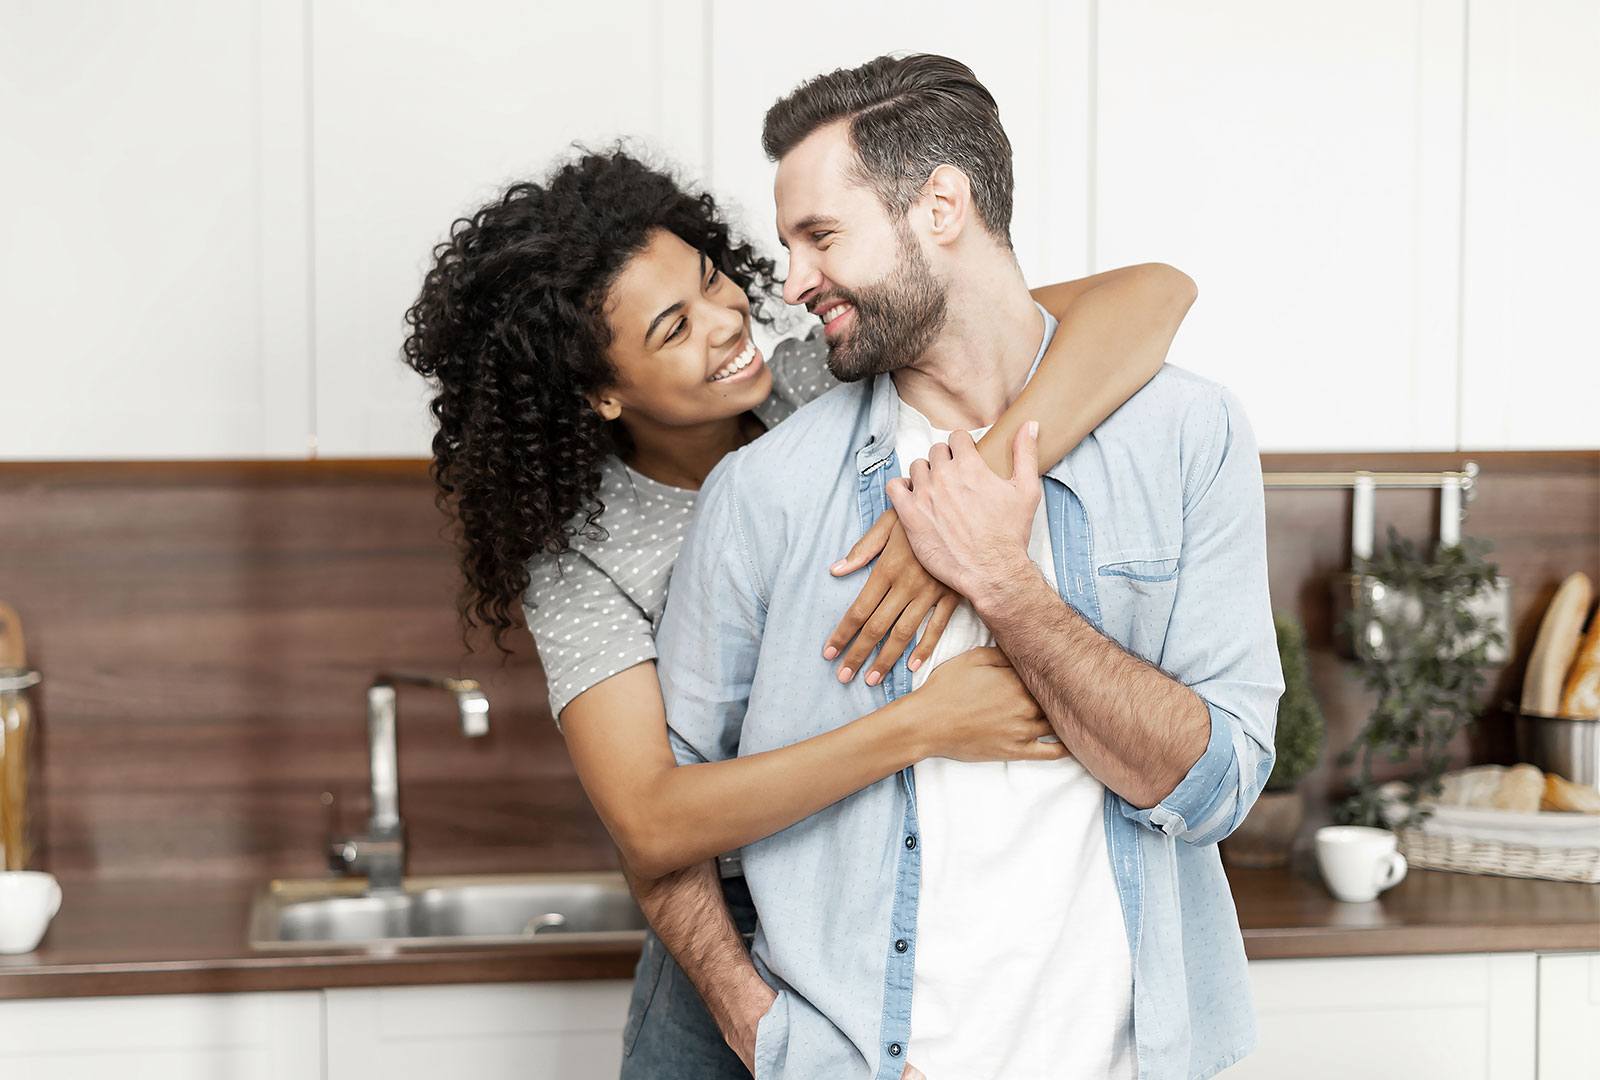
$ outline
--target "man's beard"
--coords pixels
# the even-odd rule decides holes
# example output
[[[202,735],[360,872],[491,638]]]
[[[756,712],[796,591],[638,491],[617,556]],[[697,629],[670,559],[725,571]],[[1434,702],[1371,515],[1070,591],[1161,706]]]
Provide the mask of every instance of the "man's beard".
[[[830,293],[854,305],[853,325],[842,340],[829,345],[828,367],[836,379],[849,383],[905,367],[916,361],[933,343],[945,324],[947,313],[947,289],[934,276],[926,258],[903,220],[897,224],[899,263],[886,279],[857,291],[839,288]]]

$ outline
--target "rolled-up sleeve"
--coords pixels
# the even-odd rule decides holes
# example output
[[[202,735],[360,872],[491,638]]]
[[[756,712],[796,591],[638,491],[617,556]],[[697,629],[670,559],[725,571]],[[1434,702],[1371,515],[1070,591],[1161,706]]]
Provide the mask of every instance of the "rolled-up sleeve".
[[[730,455],[711,473],[702,489],[695,514],[672,576],[666,607],[657,637],[658,666],[673,751],[680,765],[736,757],[764,627],[765,605],[753,571],[737,490],[738,454]]]
[[[1123,799],[1122,813],[1138,823],[1193,844],[1211,844],[1225,838],[1240,824],[1262,790],[1274,762],[1274,734],[1278,701],[1284,688],[1268,592],[1263,485],[1257,444],[1237,398],[1223,390],[1210,411],[1211,423],[1200,425],[1192,444],[1201,448],[1189,464],[1185,489],[1184,532],[1175,602],[1159,667],[1197,693],[1207,707],[1211,730],[1205,750],[1172,791],[1155,806],[1144,810]]]

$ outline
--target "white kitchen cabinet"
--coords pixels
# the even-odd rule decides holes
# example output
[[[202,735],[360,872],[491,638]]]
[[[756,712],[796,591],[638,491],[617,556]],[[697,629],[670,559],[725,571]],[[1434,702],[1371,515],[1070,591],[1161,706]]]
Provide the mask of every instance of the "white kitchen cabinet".
[[[309,248],[303,5],[224,0],[154,4],[0,4],[0,320],[5,329],[0,459],[304,457],[311,432]]]
[[[1295,1077],[1299,1080],[1343,1080],[1350,1077],[1449,1077],[1453,1080],[1535,1080],[1538,959],[1530,954],[1467,955],[1258,961],[1249,964],[1260,1033],[1258,1049],[1224,1075],[1231,1079]]]
[[[471,1077],[475,1080],[615,1080],[621,1064],[621,1039],[632,983],[628,981],[578,981],[546,983],[334,989],[326,990],[327,1062],[326,1080],[433,1080],[447,1076]]]
[[[1462,347],[1461,443],[1467,447],[1493,449],[1591,448],[1600,444],[1600,340],[1591,317],[1600,286],[1600,198],[1600,5],[1591,0],[1471,0],[1468,38]]]
[[[1539,1080],[1566,1080],[1570,1078],[1600,1076],[1600,953],[1545,955],[1538,958],[1538,1018]]]
[[[322,995],[319,991],[176,995],[0,1001],[0,1076],[22,1080],[171,1080],[303,1080],[322,1076],[323,1054]]]
[[[433,247],[447,236],[453,218],[470,213],[514,180],[539,179],[575,139],[600,149],[620,135],[638,136],[640,147],[677,165],[693,180],[704,170],[705,22],[701,4],[643,0],[597,4],[529,4],[515,0],[475,0],[445,5],[426,0],[330,0],[311,5],[310,48],[315,104],[312,140],[315,252],[315,410],[318,451],[323,456],[428,456],[432,429],[423,381],[400,362],[404,312],[415,298]]]
[[[1286,4],[1272,0],[1121,0],[1096,6],[1091,262],[1100,268],[1155,259],[1178,264],[1197,280],[1201,293],[1172,351],[1174,361],[1227,384],[1241,395],[1264,450],[1438,450],[1456,446],[1465,0],[1355,0]]]

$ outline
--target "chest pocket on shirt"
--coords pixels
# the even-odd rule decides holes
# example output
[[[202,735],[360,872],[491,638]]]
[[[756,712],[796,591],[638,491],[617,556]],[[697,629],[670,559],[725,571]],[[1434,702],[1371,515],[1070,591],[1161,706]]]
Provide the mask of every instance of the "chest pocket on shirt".
[[[1159,662],[1174,604],[1178,582],[1179,554],[1175,547],[1154,550],[1117,552],[1097,567],[1097,583],[1105,631],[1132,652],[1153,663]]]

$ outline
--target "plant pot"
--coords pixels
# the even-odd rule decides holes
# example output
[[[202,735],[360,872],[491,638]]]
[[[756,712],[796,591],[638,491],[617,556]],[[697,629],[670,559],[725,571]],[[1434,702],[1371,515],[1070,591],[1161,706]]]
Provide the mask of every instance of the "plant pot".
[[[1303,801],[1299,790],[1263,792],[1239,827],[1220,846],[1222,858],[1228,865],[1251,869],[1283,867],[1288,863],[1293,843],[1303,819]]]

